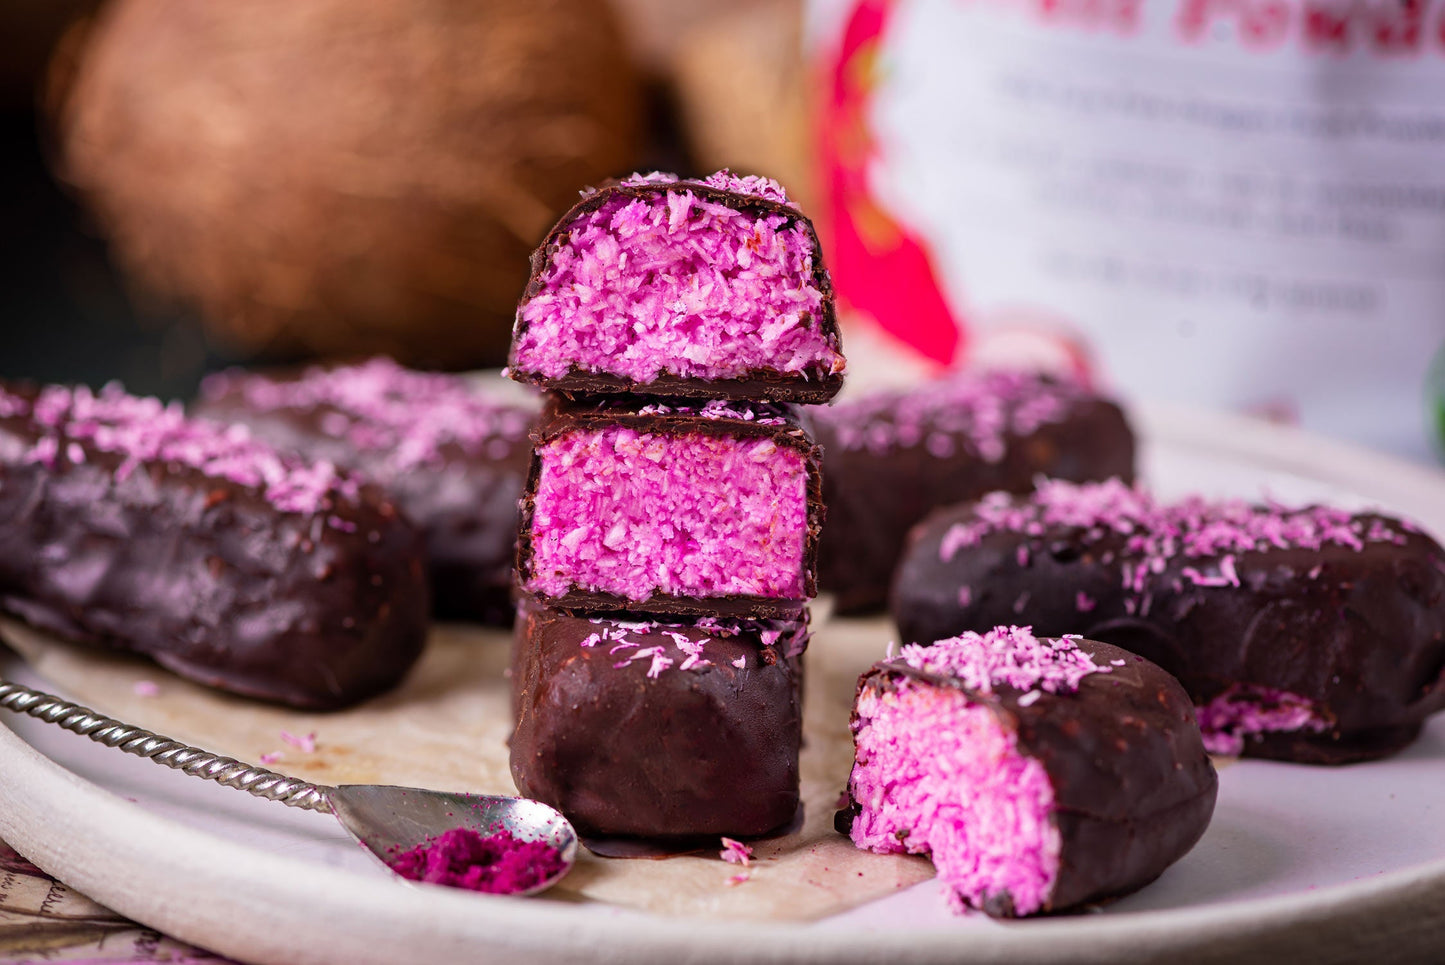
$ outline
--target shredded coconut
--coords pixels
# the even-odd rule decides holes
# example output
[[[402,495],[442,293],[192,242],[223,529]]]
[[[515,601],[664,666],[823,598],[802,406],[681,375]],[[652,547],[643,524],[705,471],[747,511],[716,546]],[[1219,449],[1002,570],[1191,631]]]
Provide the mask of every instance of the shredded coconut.
[[[309,368],[300,379],[278,380],[238,370],[210,375],[202,384],[202,397],[213,401],[236,395],[254,412],[319,411],[318,428],[327,436],[344,440],[358,452],[386,454],[386,459],[369,468],[384,483],[412,470],[444,463],[446,448],[455,447],[468,456],[500,459],[527,440],[535,415],[532,408],[504,401],[461,376],[406,369],[388,358],[376,358],[357,365]]]
[[[307,754],[315,753],[317,748],[316,733],[312,732],[304,735],[295,735],[282,729],[279,736],[286,743]]]
[[[753,849],[744,843],[728,837],[722,837],[721,842],[723,846],[719,856],[725,862],[739,864],[745,867],[750,864],[753,854]]]
[[[1080,529],[1084,543],[1095,542],[1111,532],[1125,536],[1125,559],[1122,563],[1123,587],[1143,597],[1149,575],[1163,572],[1173,558],[1208,560],[1204,567],[1184,566],[1179,573],[1199,586],[1240,586],[1235,557],[1242,553],[1295,548],[1318,550],[1330,544],[1361,551],[1368,542],[1403,542],[1404,535],[1378,518],[1360,518],[1345,510],[1318,505],[1291,509],[1277,504],[1256,505],[1240,500],[1212,502],[1196,495],[1172,504],[1159,503],[1141,487],[1127,485],[1116,479],[1104,482],[1076,484],[1059,480],[1040,480],[1035,493],[1022,499],[1003,492],[987,494],[974,507],[974,519],[951,526],[941,537],[939,554],[945,563],[993,532],[1012,532],[1038,536],[1055,527]],[[1078,609],[1084,611],[1087,598],[1080,596]]]
[[[1307,698],[1275,688],[1236,683],[1206,705],[1195,708],[1206,750],[1213,754],[1238,755],[1243,752],[1246,737],[1270,733],[1306,731],[1317,733],[1327,730],[1330,724]]]
[[[579,648],[593,648],[607,643],[609,655],[619,657],[613,669],[621,669],[638,662],[646,664],[648,677],[655,679],[674,667],[681,671],[700,671],[714,665],[707,652],[710,639],[725,639],[748,635],[755,636],[763,646],[771,646],[786,638],[789,645],[787,656],[796,656],[804,651],[809,638],[806,623],[801,621],[763,620],[735,620],[712,617],[688,622],[666,622],[610,621],[594,617],[590,622],[601,628],[579,641]],[[739,670],[747,666],[747,656],[741,655],[728,662]],[[670,641],[677,653],[671,653],[665,641]],[[700,632],[708,635],[701,640],[694,637]]]
[[[804,456],[793,448],[777,448],[759,458],[755,439],[696,434],[671,435],[616,427],[568,433],[538,447],[539,472],[530,534],[532,553],[525,579],[528,590],[549,597],[561,597],[574,586],[642,601],[657,593],[693,597],[742,596],[802,598],[805,584],[804,557],[809,512],[808,477]]]
[[[1037,639],[1027,627],[999,627],[982,634],[970,632],[926,646],[917,644],[904,645],[896,658],[916,670],[959,680],[966,688],[979,693],[992,693],[997,686],[1006,686],[1022,691],[1037,689],[1054,694],[1075,692],[1083,678],[1093,673],[1108,672],[1110,668],[1096,665],[1090,656],[1068,637],[1056,640]]]
[[[179,404],[128,395],[118,384],[109,384],[97,393],[85,387],[48,386],[32,402],[0,390],[8,418],[28,413],[42,433],[26,459],[53,469],[63,448],[72,464],[85,463],[85,448],[122,457],[114,478],[122,483],[143,466],[156,463],[171,463],[191,468],[208,477],[260,490],[274,507],[285,513],[313,514],[329,510],[340,501],[357,502],[360,490],[357,480],[326,461],[311,463],[287,457],[253,437],[244,426],[223,426],[186,416]]]
[[[995,370],[963,373],[907,390],[876,392],[860,398],[813,410],[818,421],[831,429],[838,445],[849,450],[866,449],[881,454],[897,448],[923,447],[937,459],[953,457],[959,445],[988,462],[999,462],[1007,452],[1008,438],[1028,436],[1046,424],[1062,421],[1086,394],[1080,386],[1029,372]]]

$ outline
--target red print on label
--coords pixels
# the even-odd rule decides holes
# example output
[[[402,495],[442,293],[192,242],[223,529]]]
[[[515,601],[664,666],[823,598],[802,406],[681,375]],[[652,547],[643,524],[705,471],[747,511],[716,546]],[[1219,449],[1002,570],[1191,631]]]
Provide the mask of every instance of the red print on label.
[[[1174,23],[1181,39],[1190,44],[1218,38],[1221,30],[1230,31],[1247,48],[1267,50],[1292,42],[1315,54],[1344,54],[1360,49],[1381,56],[1412,55],[1422,51],[1427,34],[1427,23],[1439,50],[1445,51],[1445,4],[1438,3],[1432,12],[1430,0],[1182,0]]]
[[[873,319],[878,325],[926,359],[946,366],[959,360],[964,344],[964,325],[945,300],[927,243],[883,208],[872,195],[867,173],[878,157],[878,147],[868,125],[868,113],[877,83],[875,63],[894,5],[893,0],[861,0],[853,10],[843,36],[842,45],[824,82],[818,132],[821,182],[826,188],[822,224],[827,259],[840,302]]]

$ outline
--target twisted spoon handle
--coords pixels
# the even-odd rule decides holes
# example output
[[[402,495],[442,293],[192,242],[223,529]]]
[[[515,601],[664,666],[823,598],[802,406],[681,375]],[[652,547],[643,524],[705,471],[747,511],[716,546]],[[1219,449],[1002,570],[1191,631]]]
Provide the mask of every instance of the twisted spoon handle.
[[[330,794],[334,789],[328,786],[303,782],[260,767],[208,752],[98,714],[90,709],[0,678],[0,706],[51,723],[100,743],[210,781],[293,807],[332,814]]]

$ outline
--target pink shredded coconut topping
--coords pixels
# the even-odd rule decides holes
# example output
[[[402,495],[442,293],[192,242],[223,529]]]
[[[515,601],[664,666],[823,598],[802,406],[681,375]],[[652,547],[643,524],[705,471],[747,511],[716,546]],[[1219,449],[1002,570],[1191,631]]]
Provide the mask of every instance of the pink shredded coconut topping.
[[[701,183],[716,189],[752,196],[784,204],[793,205],[782,185],[774,179],[758,176],[739,176],[724,168],[702,179]],[[682,181],[676,174],[654,171],[645,174],[635,173],[620,182],[625,186],[632,187],[661,184],[675,184]]]
[[[1298,695],[1275,688],[1236,683],[1206,705],[1195,708],[1206,750],[1213,754],[1237,756],[1243,752],[1246,737],[1271,732],[1326,731],[1331,723],[1317,713],[1311,701]]]
[[[296,735],[282,729],[279,736],[286,743],[305,753],[315,753],[317,747],[316,736],[314,732],[303,735]]]
[[[285,457],[269,446],[253,438],[244,426],[223,426],[186,416],[179,404],[128,395],[114,383],[95,393],[85,387],[48,386],[32,402],[0,390],[4,417],[29,414],[44,433],[27,456],[30,461],[55,469],[63,447],[71,463],[83,462],[84,450],[78,443],[124,457],[115,474],[122,482],[147,463],[162,462],[182,465],[214,478],[261,490],[269,503],[285,513],[312,514],[328,510],[340,500],[355,501],[359,498],[359,483],[327,461],[310,463]]]
[[[236,392],[250,409],[259,412],[324,410],[318,426],[328,436],[345,440],[358,451],[389,453],[384,466],[393,476],[444,461],[445,448],[455,446],[468,456],[503,458],[513,445],[526,441],[535,414],[526,407],[496,398],[462,376],[406,370],[389,358],[379,357],[353,366],[309,368],[300,379],[281,381],[242,371],[219,372],[203,381],[202,396],[215,401]]]
[[[1084,677],[1094,673],[1109,672],[1110,668],[1096,665],[1091,657],[1074,643],[1075,638],[1037,639],[1028,627],[999,627],[982,634],[970,632],[926,646],[913,644],[903,646],[896,659],[919,671],[955,679],[972,691],[992,694],[997,686],[1005,686],[1024,691],[1036,689],[1055,694],[1075,692]]]
[[[847,449],[866,449],[878,453],[921,446],[937,458],[950,458],[960,443],[987,462],[998,462],[1006,453],[1009,436],[1027,436],[1045,424],[1062,421],[1085,393],[1079,386],[1030,372],[1000,370],[963,373],[907,390],[879,392],[815,411],[816,418],[833,426],[838,444]]]
[[[721,840],[723,847],[719,855],[724,862],[739,864],[745,867],[750,864],[753,854],[753,849],[744,843],[724,836]]]
[[[851,838],[858,847],[877,852],[929,854],[956,910],[983,905],[990,896],[1010,895],[1015,913],[1025,916],[1045,906],[1058,874],[1062,842],[1051,817],[1054,805],[1053,788],[1041,763],[1018,752],[1014,733],[1003,726],[989,708],[973,703],[964,692],[901,679],[893,691],[864,690],[857,703],[856,761],[850,780],[850,794],[861,810],[852,823]]]
[[[1178,558],[1209,560],[1203,567],[1182,567],[1182,576],[1200,586],[1240,586],[1235,560],[1239,553],[1298,548],[1318,550],[1330,544],[1360,550],[1369,542],[1403,542],[1403,533],[1377,519],[1361,519],[1342,509],[1320,506],[1293,509],[1274,504],[1259,506],[1240,500],[1214,502],[1195,495],[1173,504],[1160,504],[1141,487],[1132,487],[1117,480],[1078,484],[1057,480],[1041,480],[1035,493],[1021,500],[1006,493],[990,493],[976,504],[974,521],[952,525],[942,536],[939,553],[944,562],[996,531],[1041,535],[1052,527],[1069,527],[1083,530],[1085,542],[1100,539],[1107,531],[1126,535],[1123,586],[1137,594],[1144,594],[1148,575],[1163,572],[1171,560]]]
[[[804,554],[808,524],[807,473],[803,454],[770,440],[685,433],[672,435],[612,427],[566,434],[537,447],[541,470],[534,500],[529,590],[545,596],[559,597],[575,587],[641,601],[658,594],[694,597],[739,596],[796,599],[805,595]]]
[[[636,411],[640,415],[691,415],[713,420],[732,419],[753,422],[763,425],[782,425],[788,421],[780,407],[764,403],[752,403],[723,400],[711,400],[700,405],[677,402],[671,404],[653,403],[643,406]]]
[[[747,633],[756,634],[764,645],[773,645],[786,633],[791,633],[789,656],[795,656],[805,649],[809,636],[805,622],[787,622],[768,620],[722,620],[710,618],[690,624],[646,621],[636,622],[596,619],[590,621],[600,629],[580,641],[579,646],[585,648],[604,647],[610,656],[618,657],[613,669],[620,669],[640,661],[647,665],[647,677],[655,679],[673,667],[680,671],[700,671],[715,665],[708,655],[709,639],[734,637]],[[653,643],[659,636],[668,638],[683,655],[679,658],[669,656],[666,646]],[[746,656],[738,656],[731,665],[743,670],[747,663]],[[690,629],[708,634],[704,639],[695,639],[687,633]]]
[[[610,374],[645,384],[664,374],[687,378],[727,379],[766,369],[823,375],[844,371],[844,359],[820,327],[825,297],[813,280],[816,252],[812,236],[803,222],[787,214],[747,212],[698,197],[684,184],[650,198],[616,197],[570,224],[542,277],[544,290],[521,303],[512,359],[513,369],[558,379],[574,369]],[[721,173],[704,183],[785,201],[780,188],[765,179],[737,179]],[[654,173],[630,184],[672,183],[676,180]]]

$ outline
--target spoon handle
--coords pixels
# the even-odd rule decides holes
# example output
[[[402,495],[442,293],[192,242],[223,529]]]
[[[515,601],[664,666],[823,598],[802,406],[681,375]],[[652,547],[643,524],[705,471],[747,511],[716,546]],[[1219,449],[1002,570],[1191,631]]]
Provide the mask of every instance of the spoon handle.
[[[0,706],[56,725],[97,742],[213,782],[293,807],[332,814],[331,787],[297,780],[266,769],[206,751],[96,713],[90,709],[0,678]]]

